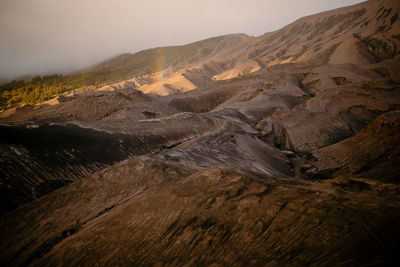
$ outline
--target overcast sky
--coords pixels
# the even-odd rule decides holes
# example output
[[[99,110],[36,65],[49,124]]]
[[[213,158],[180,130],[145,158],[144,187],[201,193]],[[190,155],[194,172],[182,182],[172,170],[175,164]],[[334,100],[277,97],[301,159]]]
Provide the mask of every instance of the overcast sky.
[[[358,0],[0,0],[0,80],[9,79],[27,74],[64,73],[80,69],[121,53],[128,52],[133,53],[144,49],[161,46],[184,44],[215,36],[231,33],[244,33],[255,36],[278,29],[303,16],[335,8],[362,2]]]

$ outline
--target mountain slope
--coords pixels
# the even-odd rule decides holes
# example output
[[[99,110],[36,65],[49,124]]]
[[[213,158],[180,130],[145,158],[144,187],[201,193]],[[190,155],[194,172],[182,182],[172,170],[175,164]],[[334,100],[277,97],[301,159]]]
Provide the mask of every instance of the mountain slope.
[[[195,89],[203,86],[211,80],[229,79],[256,71],[262,67],[285,63],[332,64],[341,64],[345,63],[364,64],[380,62],[385,59],[393,59],[399,54],[400,40],[398,34],[399,21],[398,17],[399,7],[396,0],[374,0],[348,7],[325,12],[300,19],[277,31],[265,34],[258,37],[250,37],[244,34],[234,34],[212,38],[182,46],[156,48],[142,51],[134,54],[123,54],[86,70],[64,77],[60,86],[70,90],[80,86],[92,88],[107,84],[106,88],[120,87],[134,87],[146,93],[154,93],[160,95],[166,95]],[[399,79],[397,73],[393,79]]]
[[[349,7],[325,12],[300,19],[277,31],[254,38],[243,35],[231,35],[214,38],[179,47],[169,47],[147,50],[134,55],[124,55],[97,67],[92,71],[109,70],[109,73],[129,73],[139,90],[163,95],[176,92],[165,88],[173,81],[168,80],[169,75],[180,71],[181,76],[194,83],[185,89],[190,90],[202,85],[210,78],[216,80],[232,78],[258,70],[261,66],[271,66],[275,64],[290,63],[327,64],[343,64],[347,63],[360,64],[376,63],[386,59],[392,59],[399,55],[400,40],[398,35],[399,22],[397,18],[399,10],[399,5],[395,0],[388,1],[369,1]],[[145,88],[140,88],[143,84],[136,79],[146,77]],[[198,74],[196,80],[190,78],[194,70]],[[172,87],[176,90],[182,90],[180,86]],[[140,75],[135,71],[140,69]]]
[[[180,47],[150,49],[136,55],[123,55],[87,71],[101,71],[126,75],[129,79],[95,90],[65,95],[50,104],[19,107],[2,114],[1,139],[0,189],[8,194],[3,201],[14,205],[0,219],[0,261],[3,266],[102,265],[183,265],[241,266],[324,265],[398,265],[397,241],[400,236],[398,225],[400,211],[399,148],[400,74],[398,1],[377,0],[305,17],[277,31],[258,37],[232,35],[214,38]],[[44,151],[57,160],[57,166],[47,160]],[[163,68],[158,61],[161,55],[168,55]],[[21,138],[10,138],[18,128]],[[52,128],[66,132],[54,136]],[[69,184],[59,188],[66,179]]]
[[[101,265],[244,265],[358,265],[395,263],[397,257],[395,248],[399,232],[396,226],[399,218],[399,199],[393,195],[380,196],[369,192],[355,197],[351,192],[334,191],[330,185],[311,185],[302,181],[291,180],[275,181],[267,176],[259,177],[232,170],[215,167],[202,168],[189,164],[182,164],[171,161],[159,161],[146,158],[138,158],[123,162],[46,196],[39,201],[26,206],[4,218],[0,225],[3,232],[1,247],[3,264],[20,264],[34,266],[69,265],[90,265],[94,263]],[[394,197],[390,207],[384,203]]]

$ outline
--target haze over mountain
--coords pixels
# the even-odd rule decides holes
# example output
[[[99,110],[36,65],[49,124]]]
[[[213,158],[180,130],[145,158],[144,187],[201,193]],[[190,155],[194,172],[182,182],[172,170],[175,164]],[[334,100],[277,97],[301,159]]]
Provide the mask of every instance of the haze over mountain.
[[[2,38],[0,45],[0,83],[27,75],[66,73],[84,68],[110,57],[127,52],[134,52],[153,47],[179,45],[219,35],[241,32],[256,36],[279,28],[302,16],[341,6],[357,3],[359,0],[322,1],[308,0],[302,2],[261,0],[244,1],[230,0],[185,1],[181,0],[161,1],[154,0],[144,1],[117,0],[112,2],[103,0],[81,0],[61,1],[41,0],[37,1],[23,0],[1,0],[0,5],[0,34]]]
[[[393,266],[400,264],[398,251],[400,207],[400,2],[395,0],[372,0],[304,17],[278,30],[255,37],[244,34],[228,34],[183,45],[149,49],[133,54],[123,54],[71,75],[40,77],[31,83],[11,83],[0,89],[7,99],[0,114],[0,262],[2,266],[84,266],[88,265],[223,266]],[[28,105],[22,96],[43,94],[51,84],[64,88],[58,95],[48,94],[49,101]]]

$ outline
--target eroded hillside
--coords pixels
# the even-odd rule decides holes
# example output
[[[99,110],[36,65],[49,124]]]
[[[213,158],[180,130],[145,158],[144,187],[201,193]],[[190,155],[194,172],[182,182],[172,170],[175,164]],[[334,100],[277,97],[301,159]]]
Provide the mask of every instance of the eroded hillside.
[[[399,238],[400,201],[399,166],[400,84],[399,23],[400,2],[389,0],[377,0],[305,17],[277,31],[260,36],[232,35],[214,38],[180,47],[159,48],[113,59],[88,71],[109,67],[117,73],[131,72],[127,79],[101,89],[61,96],[50,103],[9,109],[1,114],[0,172],[2,201],[0,260],[5,266],[100,265],[213,266],[374,265],[396,265],[399,261],[396,243]],[[157,65],[161,54],[169,57],[162,65]]]

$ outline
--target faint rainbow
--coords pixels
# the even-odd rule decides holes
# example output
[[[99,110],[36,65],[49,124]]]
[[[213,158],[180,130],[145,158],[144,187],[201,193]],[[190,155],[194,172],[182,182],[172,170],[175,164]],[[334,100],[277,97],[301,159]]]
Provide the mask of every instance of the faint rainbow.
[[[161,47],[157,56],[155,67],[155,72],[160,72],[159,77],[160,80],[165,79],[167,75],[166,71],[167,65],[167,56],[166,49],[162,48]]]

